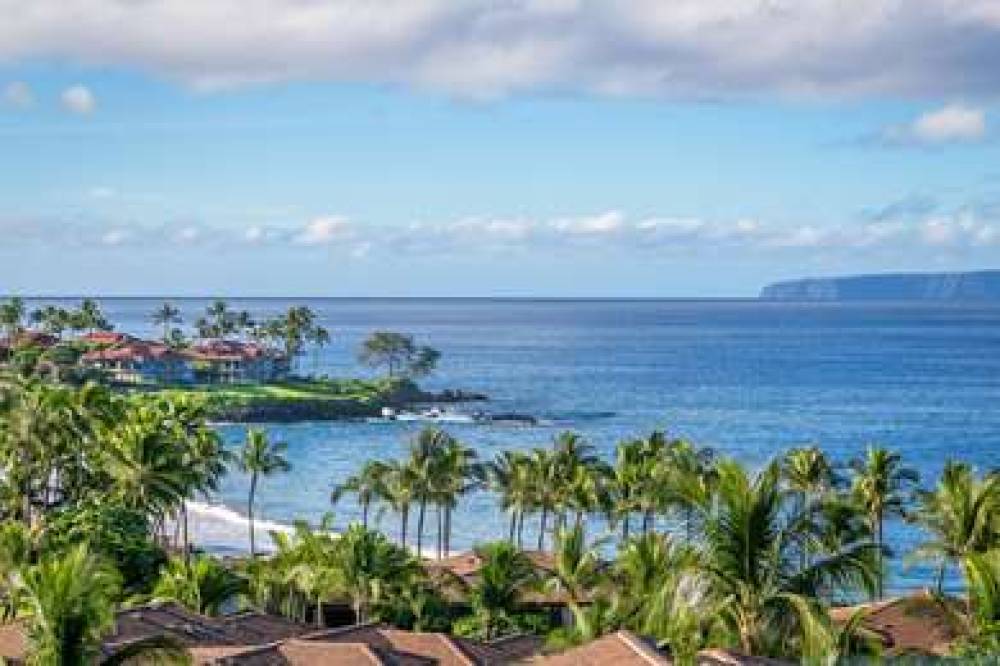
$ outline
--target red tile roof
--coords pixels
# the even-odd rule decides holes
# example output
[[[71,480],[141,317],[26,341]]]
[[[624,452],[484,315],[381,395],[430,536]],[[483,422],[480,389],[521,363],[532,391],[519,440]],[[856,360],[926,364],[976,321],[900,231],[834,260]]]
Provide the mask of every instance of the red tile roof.
[[[272,351],[260,344],[226,340],[215,340],[196,345],[187,352],[190,357],[202,360],[251,360],[273,355]]]
[[[672,663],[670,659],[660,653],[645,640],[628,631],[621,630],[562,653],[539,659],[535,663],[551,666],[668,666]]]
[[[111,331],[95,331],[87,333],[80,337],[80,340],[92,344],[102,344],[106,345],[119,344],[137,340],[133,336],[123,333]]]
[[[144,341],[134,341],[104,349],[94,350],[83,355],[82,360],[86,362],[101,361],[135,361],[156,360],[173,357],[180,358],[176,351],[164,344]]]

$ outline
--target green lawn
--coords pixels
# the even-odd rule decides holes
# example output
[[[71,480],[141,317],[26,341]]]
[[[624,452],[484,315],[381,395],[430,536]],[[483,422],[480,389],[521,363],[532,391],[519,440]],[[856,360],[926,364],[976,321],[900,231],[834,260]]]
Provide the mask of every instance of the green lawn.
[[[295,401],[304,400],[355,400],[368,401],[378,399],[391,389],[391,384],[385,380],[344,379],[346,380],[307,380],[279,382],[263,384],[225,385],[209,385],[163,389],[172,394],[196,395],[229,403],[251,403],[257,400]]]

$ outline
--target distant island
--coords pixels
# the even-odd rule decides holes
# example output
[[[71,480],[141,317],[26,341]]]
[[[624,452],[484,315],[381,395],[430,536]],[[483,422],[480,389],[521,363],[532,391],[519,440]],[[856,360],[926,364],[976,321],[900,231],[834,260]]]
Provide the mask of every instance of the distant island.
[[[797,301],[1000,301],[1000,269],[966,272],[876,274],[839,277],[798,279],[773,283],[764,287],[759,296],[764,300]]]

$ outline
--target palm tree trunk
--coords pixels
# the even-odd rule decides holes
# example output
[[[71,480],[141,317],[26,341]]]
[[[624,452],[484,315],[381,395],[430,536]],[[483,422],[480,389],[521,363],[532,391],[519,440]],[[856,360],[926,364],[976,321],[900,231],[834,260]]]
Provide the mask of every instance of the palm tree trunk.
[[[522,550],[523,547],[523,537],[524,517],[524,513],[523,509],[518,510],[518,516],[517,539],[517,547]]]
[[[426,508],[426,500],[421,499],[419,506],[417,529],[417,541],[416,548],[418,557],[422,556],[422,539],[424,528],[424,524]]]
[[[538,545],[537,547],[539,551],[543,550],[544,540],[547,518],[547,507],[543,507],[540,518],[540,526],[538,536]]]
[[[405,504],[401,510],[401,544],[404,549],[407,543],[407,529],[409,510],[409,505]]]
[[[511,510],[510,513],[509,536],[509,543],[515,543],[515,538],[517,518],[517,513],[515,510]]]
[[[315,618],[315,624],[317,628],[321,628],[324,626],[323,619],[323,609],[322,596],[318,594],[316,599]]]
[[[443,514],[441,505],[439,503],[436,507],[437,535],[436,546],[436,553],[437,559],[441,559],[443,546]]]
[[[369,514],[370,500],[364,500],[362,503],[362,510],[363,526],[367,531],[368,525],[368,518]]]
[[[182,505],[182,522],[184,553],[185,563],[190,565],[190,551],[189,534],[188,511],[186,500]]]
[[[257,473],[253,472],[251,477],[248,501],[248,516],[249,534],[250,554],[251,558],[255,558],[255,539],[254,516],[254,503],[257,480]]]
[[[878,551],[877,556],[878,560],[877,564],[878,568],[877,573],[877,599],[882,600],[884,593],[884,568],[883,537],[883,521],[880,515],[878,520],[877,535],[877,543]]]
[[[445,519],[444,544],[444,556],[449,556],[451,552],[450,543],[451,545],[452,521],[452,508],[450,504],[445,507],[445,514],[444,521]]]
[[[627,541],[629,537],[629,527],[630,515],[628,511],[626,511],[623,516],[622,537],[622,541]]]

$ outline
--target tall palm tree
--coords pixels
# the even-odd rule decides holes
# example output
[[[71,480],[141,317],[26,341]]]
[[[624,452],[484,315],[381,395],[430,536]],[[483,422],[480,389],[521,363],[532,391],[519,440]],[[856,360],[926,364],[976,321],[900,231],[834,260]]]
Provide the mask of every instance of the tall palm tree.
[[[788,652],[790,645],[809,643],[812,629],[819,627],[817,600],[823,591],[834,590],[847,593],[855,589],[873,589],[875,544],[867,540],[851,543],[803,566],[794,554],[797,547],[794,528],[803,523],[798,506],[780,487],[781,467],[774,461],[754,476],[736,462],[727,460],[716,464],[717,478],[713,500],[705,514],[705,537],[700,560],[705,571],[711,575],[715,593],[727,600],[720,617],[732,631],[742,651],[752,655],[773,652]]]
[[[489,488],[500,495],[501,507],[509,513],[509,532],[508,541],[522,547],[523,516],[531,509],[531,459],[521,451],[508,451],[500,453],[487,465],[486,474]]]
[[[23,568],[17,580],[20,615],[26,619],[30,658],[35,663],[57,666],[81,666],[94,663],[100,653],[101,640],[114,626],[114,601],[120,592],[120,579],[114,570],[94,557],[82,543],[63,554],[52,553],[42,557],[38,564]]]
[[[246,592],[247,582],[215,558],[207,555],[201,555],[189,560],[174,558],[163,567],[153,589],[152,596],[157,601],[174,601],[197,613],[212,616],[221,614],[227,605],[240,595]]]
[[[26,308],[23,298],[15,297],[0,305],[0,327],[4,332],[4,336],[9,340],[14,338],[18,332],[22,329],[26,315]]]
[[[357,500],[362,510],[362,526],[367,529],[369,525],[369,515],[371,504],[385,494],[385,484],[389,466],[380,461],[370,460],[363,467],[359,473],[348,477],[343,483],[336,485],[331,493],[330,499],[332,504],[337,504],[344,494],[351,493],[357,496]]]
[[[436,484],[434,491],[436,500],[443,511],[443,524],[439,526],[439,556],[450,552],[452,525],[452,514],[460,498],[484,485],[485,481],[485,469],[477,461],[477,453],[454,438],[449,438],[440,450],[437,461]]]
[[[418,504],[416,549],[419,556],[422,552],[422,545],[426,511],[429,502],[433,501],[435,488],[439,483],[440,466],[438,460],[442,449],[451,438],[447,433],[440,429],[427,427],[421,430],[411,443],[409,459],[407,463],[410,469],[414,485],[414,493]]]
[[[264,431],[252,428],[247,431],[244,445],[239,457],[238,462],[241,470],[250,475],[250,481],[248,499],[248,512],[250,555],[255,557],[254,501],[259,478],[290,470],[291,466],[285,456],[287,445],[283,442],[271,442]]]
[[[877,585],[876,594],[880,600],[884,595],[884,559],[886,547],[884,537],[884,525],[887,518],[902,517],[913,488],[919,481],[919,474],[914,470],[904,466],[900,454],[878,446],[869,446],[864,458],[851,461],[853,476],[851,483],[851,497],[864,511],[869,528],[874,535],[878,551]]]
[[[943,589],[944,574],[949,563],[955,563],[969,555],[986,552],[1000,545],[1000,472],[991,472],[978,479],[970,466],[963,463],[949,462],[945,465],[935,490],[920,492],[917,520],[932,537],[911,554],[910,559],[938,561],[937,587],[939,592]]]
[[[152,313],[152,320],[154,324],[162,327],[162,338],[166,343],[170,338],[170,332],[171,326],[182,322],[181,314],[180,310],[171,303],[165,301]]]
[[[980,656],[994,656],[1000,653],[1000,550],[995,549],[984,553],[977,553],[966,556],[961,563],[968,597],[967,612],[963,621],[966,637],[965,651]]]
[[[405,548],[407,544],[407,532],[410,508],[416,495],[417,480],[410,465],[402,461],[392,461],[388,464],[382,489],[385,493],[384,499],[391,509],[399,515],[400,521],[400,543]]]

